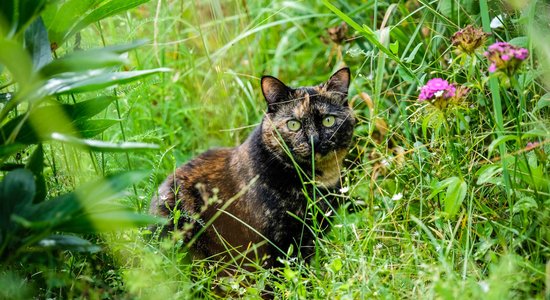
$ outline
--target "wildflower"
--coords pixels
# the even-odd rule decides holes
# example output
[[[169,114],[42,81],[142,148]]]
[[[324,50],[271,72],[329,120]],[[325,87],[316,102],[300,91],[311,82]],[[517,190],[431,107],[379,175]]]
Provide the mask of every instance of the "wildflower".
[[[495,29],[499,28],[504,27],[503,22],[503,21],[506,16],[505,14],[499,14],[499,15],[493,18],[490,23],[490,28]]]
[[[485,33],[482,29],[473,27],[472,25],[469,25],[464,28],[458,31],[452,36],[451,40],[453,45],[457,47],[460,51],[468,54],[472,54],[477,49],[485,43],[489,34]]]
[[[335,27],[327,28],[327,32],[331,41],[338,45],[343,44],[345,43],[347,38],[346,36],[348,31],[348,27],[346,23],[342,22],[341,24]]]
[[[433,78],[426,83],[421,89],[419,97],[419,101],[432,100],[443,99],[445,100],[455,96],[456,89],[454,85],[447,82],[447,81],[440,78]]]
[[[481,289],[484,293],[488,293],[490,289],[489,287],[489,283],[485,281],[481,281],[478,283]]]
[[[526,151],[529,151],[539,146],[541,144],[538,142],[528,142],[525,148]]]
[[[513,74],[523,60],[528,59],[529,53],[527,49],[514,46],[506,42],[497,42],[490,46],[484,54],[489,60],[491,63],[489,67],[489,72],[493,73],[497,71],[501,71],[509,75]]]
[[[470,91],[471,90],[467,87],[460,85],[462,86],[458,86],[456,89],[455,95],[451,98],[451,102],[458,104],[462,103],[463,101],[468,95]]]
[[[345,186],[339,189],[340,193],[344,194],[348,192],[349,191],[349,187],[347,186]]]
[[[403,198],[403,194],[401,193],[396,193],[398,194],[394,194],[392,198],[393,201],[397,201],[402,199]]]

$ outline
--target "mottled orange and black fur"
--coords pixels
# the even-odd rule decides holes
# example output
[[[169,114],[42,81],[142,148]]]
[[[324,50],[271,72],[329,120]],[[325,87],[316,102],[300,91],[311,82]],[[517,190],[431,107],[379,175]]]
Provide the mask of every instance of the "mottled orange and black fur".
[[[207,151],[176,170],[160,187],[157,196],[152,199],[150,213],[173,219],[164,227],[165,231],[174,231],[174,223],[178,224],[178,229],[191,225],[192,229],[187,231],[185,240],[194,242],[190,249],[194,256],[204,258],[214,256],[221,260],[229,261],[238,257],[242,259],[263,260],[264,266],[273,266],[276,262],[276,257],[284,254],[292,244],[305,258],[312,254],[314,237],[312,232],[306,225],[312,225],[312,215],[308,214],[306,192],[311,194],[314,185],[320,192],[328,192],[339,188],[342,163],[350,145],[355,121],[352,109],[348,106],[347,95],[350,79],[350,72],[348,68],[338,70],[326,83],[310,87],[290,88],[274,77],[264,76],[261,82],[262,90],[268,105],[268,110],[261,123],[241,146],[233,148],[215,149]],[[336,200],[326,197],[317,203],[321,212],[326,212],[337,205]],[[288,125],[290,120],[298,121],[301,125],[299,130],[291,130]],[[324,118],[330,117],[334,123],[330,126],[323,125]],[[174,215],[179,216],[179,222],[173,222]],[[325,213],[318,213],[319,222]],[[315,181],[315,185],[303,183]]]

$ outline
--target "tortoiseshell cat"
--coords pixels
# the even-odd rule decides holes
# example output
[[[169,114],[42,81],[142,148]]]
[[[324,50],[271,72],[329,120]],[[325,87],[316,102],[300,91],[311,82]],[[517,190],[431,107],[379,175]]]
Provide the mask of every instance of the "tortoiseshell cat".
[[[347,153],[352,137],[355,120],[347,99],[350,76],[350,68],[343,68],[333,74],[327,82],[313,87],[290,88],[275,77],[263,76],[261,82],[262,91],[269,107],[260,125],[254,130],[243,144],[237,147],[209,150],[177,169],[159,188],[157,196],[152,199],[150,210],[153,214],[173,218],[164,228],[164,232],[174,230],[174,223],[178,223],[178,230],[189,224],[193,227],[187,231],[185,237],[188,243],[197,234],[190,249],[194,257],[210,257],[215,255],[217,259],[227,261],[237,257],[248,259],[264,259],[263,265],[267,267],[275,265],[277,256],[283,256],[291,244],[306,258],[312,254],[314,237],[312,231],[303,224],[312,224],[312,216],[307,209],[308,201],[304,193],[304,186],[311,198],[313,186],[302,182],[310,182],[313,175],[317,189],[325,194],[340,187],[340,173],[343,159]],[[320,208],[317,218],[319,222],[328,223],[323,218],[329,209],[337,206],[335,199],[325,198],[317,200],[316,206]],[[179,222],[173,222],[174,215],[179,216]]]

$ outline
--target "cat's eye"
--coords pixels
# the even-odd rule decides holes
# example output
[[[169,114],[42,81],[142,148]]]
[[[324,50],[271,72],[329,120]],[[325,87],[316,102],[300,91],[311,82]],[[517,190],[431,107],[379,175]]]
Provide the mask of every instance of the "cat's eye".
[[[298,131],[301,127],[301,123],[299,121],[295,120],[290,120],[287,122],[287,126],[289,130],[294,131]]]
[[[322,122],[323,126],[328,127],[332,127],[335,123],[335,117],[330,115],[324,117]]]

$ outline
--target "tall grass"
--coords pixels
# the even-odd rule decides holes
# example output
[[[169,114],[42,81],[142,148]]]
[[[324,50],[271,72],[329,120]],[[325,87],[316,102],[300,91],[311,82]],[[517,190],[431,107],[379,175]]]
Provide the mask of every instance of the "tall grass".
[[[351,67],[354,76],[349,96],[358,118],[355,141],[344,170],[343,208],[336,212],[330,233],[318,236],[316,258],[309,264],[286,258],[281,269],[239,273],[236,277],[220,277],[221,266],[190,260],[181,249],[183,241],[179,235],[165,241],[149,241],[134,231],[103,236],[104,252],[91,256],[69,253],[70,260],[56,274],[71,274],[75,280],[52,293],[75,296],[84,291],[95,296],[154,298],[176,298],[217,297],[215,291],[225,290],[235,297],[258,298],[262,290],[271,289],[276,298],[332,299],[395,298],[488,298],[549,298],[550,218],[549,138],[550,134],[547,69],[550,53],[546,45],[550,8],[540,1],[505,3],[497,1],[321,1],[154,1],[122,15],[113,16],[82,32],[82,47],[125,42],[146,36],[151,43],[130,53],[130,58],[140,68],[170,67],[173,71],[155,79],[113,91],[122,98],[115,109],[105,114],[122,119],[121,128],[111,128],[103,134],[105,140],[145,141],[161,145],[159,152],[119,154],[106,154],[98,158],[104,172],[148,167],[154,171],[149,181],[137,185],[127,201],[138,211],[144,211],[159,182],[179,165],[208,148],[240,145],[262,117],[265,107],[258,83],[261,74],[275,75],[294,86],[319,83],[343,63]],[[495,40],[511,42],[529,50],[530,56],[508,82],[487,71],[489,64],[482,51]],[[443,109],[418,100],[419,88],[436,76],[470,89],[462,103]],[[459,56],[450,42],[452,34],[470,24],[493,34],[484,46],[473,56]],[[350,29],[345,40],[337,45],[329,40],[325,29],[340,25],[344,20]],[[492,29],[489,23],[501,14],[504,25]],[[69,154],[54,155],[58,161]],[[52,282],[39,283],[52,288]]]

